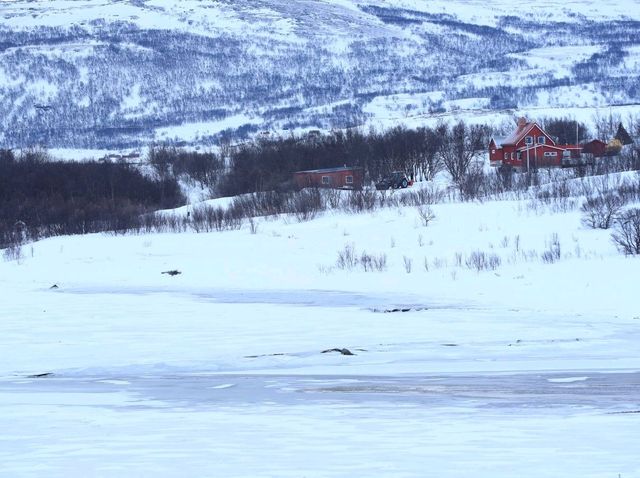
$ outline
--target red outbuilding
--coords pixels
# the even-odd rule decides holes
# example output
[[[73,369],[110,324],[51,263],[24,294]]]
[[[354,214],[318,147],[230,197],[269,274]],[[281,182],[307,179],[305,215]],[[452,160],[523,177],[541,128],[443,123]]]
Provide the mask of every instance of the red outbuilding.
[[[497,141],[492,138],[489,144],[490,165],[495,166],[511,166],[521,169],[544,167],[558,167],[575,163],[581,159],[582,145],[556,145],[555,141],[536,122],[529,122],[524,118],[519,118],[516,130],[508,137]]]
[[[311,170],[295,172],[293,175],[294,184],[299,188],[312,187],[342,189],[362,189],[364,181],[364,172],[362,168],[358,167],[345,167],[332,168]]]
[[[586,143],[583,146],[582,153],[591,155],[595,158],[600,158],[606,156],[606,148],[607,144],[603,141],[596,139]]]

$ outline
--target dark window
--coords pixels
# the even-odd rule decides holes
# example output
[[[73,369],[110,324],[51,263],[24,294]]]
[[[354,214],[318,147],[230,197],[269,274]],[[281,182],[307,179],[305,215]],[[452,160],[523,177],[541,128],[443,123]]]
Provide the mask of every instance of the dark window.
[[[545,136],[538,136],[538,143],[541,144],[545,144]]]
[[[345,180],[346,184],[353,184],[353,176],[349,175],[350,176],[346,176]]]
[[[526,136],[525,141],[526,144],[529,145],[533,143],[533,137],[531,136]]]
[[[322,184],[328,185],[329,183],[330,185],[330,177],[328,176],[322,176]]]

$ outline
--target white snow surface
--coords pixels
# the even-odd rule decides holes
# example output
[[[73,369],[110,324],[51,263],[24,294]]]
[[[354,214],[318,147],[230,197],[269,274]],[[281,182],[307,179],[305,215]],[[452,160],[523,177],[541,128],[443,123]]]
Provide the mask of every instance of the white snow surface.
[[[435,220],[423,228],[414,208],[386,209],[362,216],[331,212],[303,224],[290,217],[258,220],[255,235],[248,228],[220,233],[57,237],[24,246],[21,260],[0,262],[0,459],[2,476],[123,476],[344,477],[348,476],[545,477],[640,477],[637,448],[640,438],[640,354],[640,312],[636,298],[639,258],[619,255],[606,232],[582,227],[579,212],[553,213],[524,201],[434,204]],[[351,244],[357,253],[387,254],[386,272],[345,271],[336,268],[337,254]],[[498,255],[503,263],[494,271],[475,272],[464,265],[474,250]],[[557,233],[563,257],[551,265],[539,259]],[[355,356],[322,351],[347,347]],[[175,268],[181,275],[161,274]]]
[[[261,120],[250,117],[244,114],[238,114],[221,120],[216,121],[193,123],[186,123],[179,126],[164,127],[156,129],[156,135],[157,139],[162,140],[177,138],[189,141],[195,141],[203,136],[215,134],[229,128],[237,128],[244,125],[255,124],[260,124]]]
[[[50,26],[67,26],[71,23],[81,24],[97,18],[108,20],[132,20],[146,28],[167,28],[197,31],[207,34],[213,28],[235,32],[258,32],[289,37],[296,28],[291,21],[283,18],[266,3],[262,8],[242,8],[227,2],[203,2],[199,0],[145,0],[137,2],[110,0],[3,0],[0,4],[5,15],[10,16],[10,23],[13,27]],[[431,13],[447,13],[470,23],[494,25],[499,17],[515,13],[523,17],[529,15],[561,21],[575,21],[576,15],[588,19],[640,18],[637,0],[612,0],[596,2],[589,0],[562,1],[548,0],[525,5],[513,0],[492,0],[488,9],[487,2],[479,0],[456,1],[436,0],[432,1],[414,0],[319,0],[315,2],[298,1],[299,8],[305,8],[306,3],[311,3],[315,9],[331,9],[336,15],[354,20],[362,15],[358,5],[375,5],[393,8],[404,8]],[[238,12],[253,17],[256,21],[249,25],[238,16]]]

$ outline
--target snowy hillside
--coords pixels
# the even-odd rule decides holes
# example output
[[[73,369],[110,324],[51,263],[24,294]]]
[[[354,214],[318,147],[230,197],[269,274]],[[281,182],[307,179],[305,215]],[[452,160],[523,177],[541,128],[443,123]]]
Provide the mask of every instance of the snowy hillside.
[[[212,144],[224,136],[240,137],[267,130],[326,129],[365,125],[416,124],[449,114],[515,109],[600,107],[640,102],[640,4],[636,1],[544,1],[522,9],[520,3],[510,0],[487,2],[395,0],[286,1],[272,0],[225,1],[109,0],[62,0],[16,1],[0,1],[0,147],[16,147],[37,144],[61,148],[108,148],[145,146],[152,140]]]

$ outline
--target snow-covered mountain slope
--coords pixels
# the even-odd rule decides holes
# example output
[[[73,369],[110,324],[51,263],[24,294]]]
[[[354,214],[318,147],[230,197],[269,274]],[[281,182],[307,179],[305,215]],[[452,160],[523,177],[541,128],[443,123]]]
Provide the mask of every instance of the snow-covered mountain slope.
[[[604,2],[549,0],[525,7],[512,0],[490,2],[469,1],[369,0],[248,0],[244,2],[187,0],[45,0],[41,1],[0,1],[0,146],[11,147],[40,143],[52,147],[81,147],[104,148],[142,145],[154,140],[212,144],[222,135],[240,136],[266,130],[343,128],[356,125],[424,120],[434,115],[467,110],[478,111],[548,107],[589,107],[640,102],[640,1]]]

